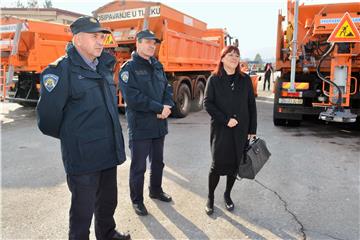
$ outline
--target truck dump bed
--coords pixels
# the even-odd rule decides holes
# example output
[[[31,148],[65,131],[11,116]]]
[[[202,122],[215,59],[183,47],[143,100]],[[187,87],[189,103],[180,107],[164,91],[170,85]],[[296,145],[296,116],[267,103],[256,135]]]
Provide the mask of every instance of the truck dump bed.
[[[14,17],[1,17],[0,36],[1,62],[10,65],[14,66],[15,71],[32,71],[39,73],[50,63],[65,53],[65,46],[71,39],[72,35],[68,26],[55,23],[45,22],[34,20],[23,19]],[[17,44],[15,41],[16,30],[19,23],[21,26],[21,30],[18,42]],[[17,52],[10,54],[14,47],[17,47]]]
[[[41,21],[37,20],[23,19],[9,16],[1,17],[0,33],[1,67],[3,79],[2,78],[3,97],[6,97],[6,91],[13,80],[13,75],[17,76],[17,81],[13,95],[9,99],[20,101],[36,102],[38,97],[39,83],[39,75],[44,68],[61,56],[65,54],[65,50],[66,44],[70,41],[72,37],[69,26],[60,24]]]
[[[126,2],[114,1],[94,11],[94,14],[105,27],[109,27],[113,32],[114,39],[119,44],[135,44],[135,37],[136,33],[144,28],[144,21],[147,6],[150,12],[147,23],[148,27],[162,42],[157,52],[157,56],[164,66],[165,71],[169,72],[190,71],[211,71],[215,68],[216,62],[224,45],[224,40],[225,32],[221,29],[207,29],[207,24],[199,20],[160,3],[153,2],[131,1]],[[125,60],[131,56],[129,50],[126,56],[122,55]]]

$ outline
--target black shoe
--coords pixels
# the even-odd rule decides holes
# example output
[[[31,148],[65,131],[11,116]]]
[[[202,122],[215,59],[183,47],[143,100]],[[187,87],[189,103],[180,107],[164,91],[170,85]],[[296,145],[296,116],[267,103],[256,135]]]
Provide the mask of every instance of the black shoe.
[[[130,234],[121,232],[117,232],[117,230],[111,239],[114,240],[130,240],[131,238]]]
[[[213,198],[212,200],[208,198],[205,209],[206,214],[208,215],[212,215],[214,211],[214,202]]]
[[[228,197],[225,193],[224,196],[225,206],[228,211],[233,211],[234,209],[234,204],[229,195]]]
[[[163,192],[156,194],[150,192],[149,195],[150,198],[157,199],[164,202],[170,202],[172,201],[172,197],[164,192]]]
[[[144,216],[148,215],[148,212],[144,204],[142,203],[134,203],[133,206],[134,209],[136,214],[140,216]]]

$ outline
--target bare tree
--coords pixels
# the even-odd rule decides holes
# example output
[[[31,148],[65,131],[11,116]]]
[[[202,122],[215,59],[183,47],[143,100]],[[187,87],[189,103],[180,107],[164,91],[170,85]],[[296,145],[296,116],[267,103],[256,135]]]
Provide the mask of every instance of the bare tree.
[[[52,8],[53,6],[52,1],[50,0],[45,0],[44,5],[43,3],[43,8]]]
[[[27,7],[30,8],[38,8],[39,7],[38,0],[28,0],[27,3]]]
[[[16,5],[17,8],[25,8],[25,6],[22,2],[21,0],[17,0]]]

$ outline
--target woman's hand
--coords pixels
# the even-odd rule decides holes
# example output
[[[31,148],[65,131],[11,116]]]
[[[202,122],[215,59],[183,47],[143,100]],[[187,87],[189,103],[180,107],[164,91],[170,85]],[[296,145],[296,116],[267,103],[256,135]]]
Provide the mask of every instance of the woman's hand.
[[[227,126],[231,128],[235,127],[238,123],[238,121],[236,119],[232,118],[231,117],[227,125]]]
[[[248,140],[251,140],[256,138],[256,134],[248,134]]]

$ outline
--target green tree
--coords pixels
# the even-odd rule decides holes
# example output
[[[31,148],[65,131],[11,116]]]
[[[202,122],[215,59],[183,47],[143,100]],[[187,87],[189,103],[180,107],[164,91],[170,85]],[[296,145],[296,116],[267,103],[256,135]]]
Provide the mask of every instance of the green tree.
[[[256,61],[260,64],[264,63],[263,62],[263,61],[260,54],[258,53],[257,53],[254,59],[254,61]]]
[[[45,0],[44,4],[43,5],[44,8],[52,8],[53,6],[52,1],[50,0]]]

